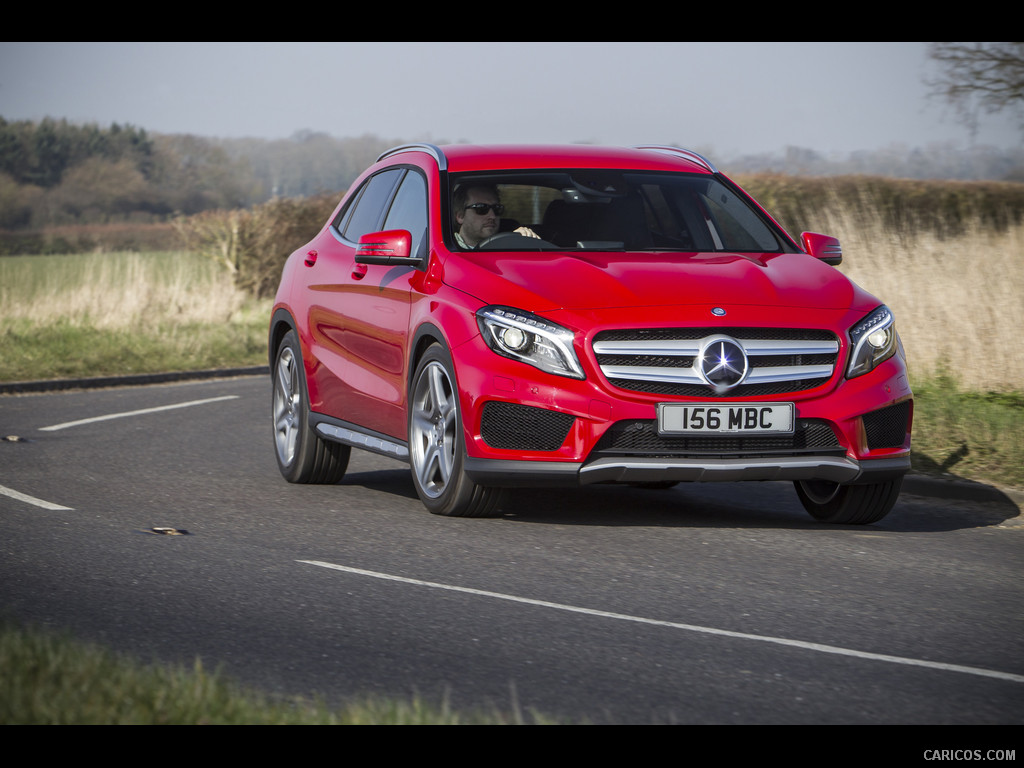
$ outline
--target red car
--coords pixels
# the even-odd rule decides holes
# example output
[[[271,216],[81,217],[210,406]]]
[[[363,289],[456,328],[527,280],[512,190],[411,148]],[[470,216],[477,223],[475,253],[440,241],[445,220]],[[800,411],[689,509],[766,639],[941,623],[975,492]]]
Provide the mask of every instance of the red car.
[[[290,483],[335,483],[344,475],[352,446],[408,461],[417,492],[431,513],[476,517],[497,512],[506,487],[618,483],[663,487],[683,481],[789,480],[812,517],[832,523],[871,524],[890,512],[909,466],[913,399],[892,312],[833,267],[843,258],[836,239],[807,232],[797,242],[735,184],[696,153],[670,147],[504,147],[408,145],[387,152],[355,182],[317,236],[290,256],[284,269],[269,329],[275,444],[280,471]]]

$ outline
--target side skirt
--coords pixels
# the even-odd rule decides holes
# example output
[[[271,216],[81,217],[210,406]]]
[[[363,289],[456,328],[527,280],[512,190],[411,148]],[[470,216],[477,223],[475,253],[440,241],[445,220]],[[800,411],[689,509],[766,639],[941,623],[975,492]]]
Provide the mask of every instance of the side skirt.
[[[355,425],[315,413],[310,413],[310,421],[318,434],[326,439],[409,463],[409,453],[408,444],[395,438],[361,428]]]

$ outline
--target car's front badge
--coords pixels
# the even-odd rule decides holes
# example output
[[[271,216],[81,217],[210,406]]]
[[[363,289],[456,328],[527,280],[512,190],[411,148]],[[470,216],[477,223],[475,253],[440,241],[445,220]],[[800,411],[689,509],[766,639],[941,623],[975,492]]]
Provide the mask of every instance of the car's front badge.
[[[726,315],[726,310],[720,307],[716,307],[711,310],[713,315],[721,317]]]
[[[715,336],[704,341],[697,359],[697,367],[699,375],[716,393],[721,394],[730,390],[739,385],[747,375],[749,364],[745,351],[739,342],[726,336]]]

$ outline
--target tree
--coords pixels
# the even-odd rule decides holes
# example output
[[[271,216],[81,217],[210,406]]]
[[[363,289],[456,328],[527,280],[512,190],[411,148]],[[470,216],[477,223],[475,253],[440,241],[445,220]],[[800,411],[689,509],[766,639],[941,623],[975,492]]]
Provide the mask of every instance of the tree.
[[[105,222],[109,217],[145,209],[150,202],[151,195],[143,175],[130,160],[110,161],[97,156],[88,158],[65,171],[61,183],[50,190],[50,197],[59,216],[66,216],[71,221]]]
[[[1018,112],[1022,118],[1021,127],[1024,132],[1024,42],[934,42],[929,44],[928,57],[939,65],[940,74],[937,79],[926,81],[935,96],[945,99],[957,112],[961,120],[974,135],[981,114],[1009,110]]]

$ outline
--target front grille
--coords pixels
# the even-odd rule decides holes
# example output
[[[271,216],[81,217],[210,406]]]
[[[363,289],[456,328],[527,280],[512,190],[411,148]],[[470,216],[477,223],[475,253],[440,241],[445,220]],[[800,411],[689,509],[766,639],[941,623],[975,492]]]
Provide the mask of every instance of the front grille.
[[[808,390],[825,384],[832,376],[838,356],[839,342],[834,334],[825,329],[719,328],[630,329],[600,332],[594,339],[593,348],[600,368],[611,384],[624,389],[654,394],[684,397],[761,397]],[[716,391],[701,377],[699,358],[703,344],[714,337],[725,337],[739,343],[747,356],[748,372],[739,385],[725,391]]]
[[[761,456],[779,456],[812,453],[816,455],[845,455],[845,450],[838,440],[831,426],[825,421],[813,419],[797,419],[793,435],[723,436],[663,436],[658,434],[656,420],[629,420],[616,423],[607,430],[594,450],[593,455],[674,458],[706,457],[727,458],[751,458]]]
[[[902,447],[905,441],[910,410],[910,401],[906,401],[865,414],[862,418],[869,450]]]
[[[493,448],[519,450],[555,451],[563,444],[575,419],[572,415],[519,404],[496,401],[489,401],[484,406],[482,415],[481,434],[485,442]]]

